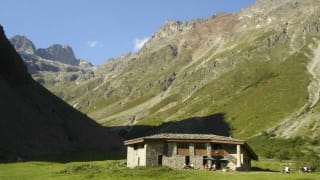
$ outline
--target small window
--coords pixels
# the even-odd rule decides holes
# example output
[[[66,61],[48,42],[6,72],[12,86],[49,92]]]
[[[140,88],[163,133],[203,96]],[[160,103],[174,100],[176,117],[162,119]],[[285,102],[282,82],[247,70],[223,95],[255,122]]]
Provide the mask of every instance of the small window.
[[[207,148],[205,143],[196,143],[195,146],[196,149],[206,149]]]
[[[195,149],[195,155],[200,156],[206,156],[207,154],[207,147],[205,143],[197,143],[194,145]]]
[[[178,143],[177,146],[177,154],[180,155],[189,155],[189,144],[187,143]]]
[[[184,149],[189,149],[189,144],[187,143],[178,143],[177,146],[177,148]]]

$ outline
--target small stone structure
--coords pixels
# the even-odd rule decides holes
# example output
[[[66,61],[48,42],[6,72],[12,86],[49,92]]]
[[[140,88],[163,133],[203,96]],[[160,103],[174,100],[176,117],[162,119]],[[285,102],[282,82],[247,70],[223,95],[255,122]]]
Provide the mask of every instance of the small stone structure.
[[[138,166],[166,166],[181,169],[192,164],[192,168],[197,169],[201,169],[205,167],[205,165],[217,169],[246,170],[251,170],[251,160],[258,160],[258,157],[248,145],[245,141],[227,137],[209,134],[169,134],[165,133],[163,134],[159,134],[128,140],[123,143],[127,146],[127,166],[132,168]]]

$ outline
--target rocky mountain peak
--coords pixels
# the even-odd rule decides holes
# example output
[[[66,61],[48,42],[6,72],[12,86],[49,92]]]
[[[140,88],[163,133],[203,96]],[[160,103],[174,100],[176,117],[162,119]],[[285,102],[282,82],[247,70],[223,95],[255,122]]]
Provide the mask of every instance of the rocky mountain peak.
[[[31,54],[35,54],[36,53],[36,49],[34,44],[33,44],[31,40],[30,41],[27,37],[20,35],[16,35],[10,39],[10,41],[15,48],[19,53]]]
[[[37,51],[37,55],[45,59],[53,60],[55,61],[59,61],[66,64],[74,65],[78,65],[79,63],[79,61],[77,60],[71,47],[67,45],[55,44],[47,48],[39,48]]]
[[[181,34],[182,34],[193,28],[195,26],[195,22],[191,21],[192,22],[185,22],[174,20],[168,20],[160,27],[158,31],[157,31],[152,35],[150,39],[144,46],[141,50],[143,51],[151,48],[154,46],[159,46],[157,45],[162,44],[169,41],[173,38],[175,38]]]
[[[191,23],[179,21],[173,20],[168,20],[153,36],[153,38],[164,38],[175,35],[179,33],[181,33],[192,28],[192,27]]]

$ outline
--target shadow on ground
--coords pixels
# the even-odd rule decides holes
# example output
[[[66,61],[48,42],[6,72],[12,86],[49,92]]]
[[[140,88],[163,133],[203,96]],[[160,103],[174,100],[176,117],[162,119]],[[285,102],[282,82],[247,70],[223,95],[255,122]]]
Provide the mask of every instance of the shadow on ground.
[[[264,172],[279,172],[281,171],[272,170],[267,168],[267,169],[262,168],[258,167],[253,167],[252,166],[251,171]]]

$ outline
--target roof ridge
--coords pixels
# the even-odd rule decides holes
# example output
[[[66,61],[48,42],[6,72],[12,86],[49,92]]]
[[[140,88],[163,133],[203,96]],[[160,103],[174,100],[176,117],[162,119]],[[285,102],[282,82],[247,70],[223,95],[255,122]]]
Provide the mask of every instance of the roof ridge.
[[[239,141],[243,142],[244,140],[237,139],[230,136],[225,136],[213,134],[204,134],[196,133],[198,134],[192,133],[158,133],[160,134],[155,134],[147,136],[141,137],[139,137],[145,139],[162,138],[176,138],[181,139],[179,138],[192,139],[215,139],[224,140],[235,141]]]

